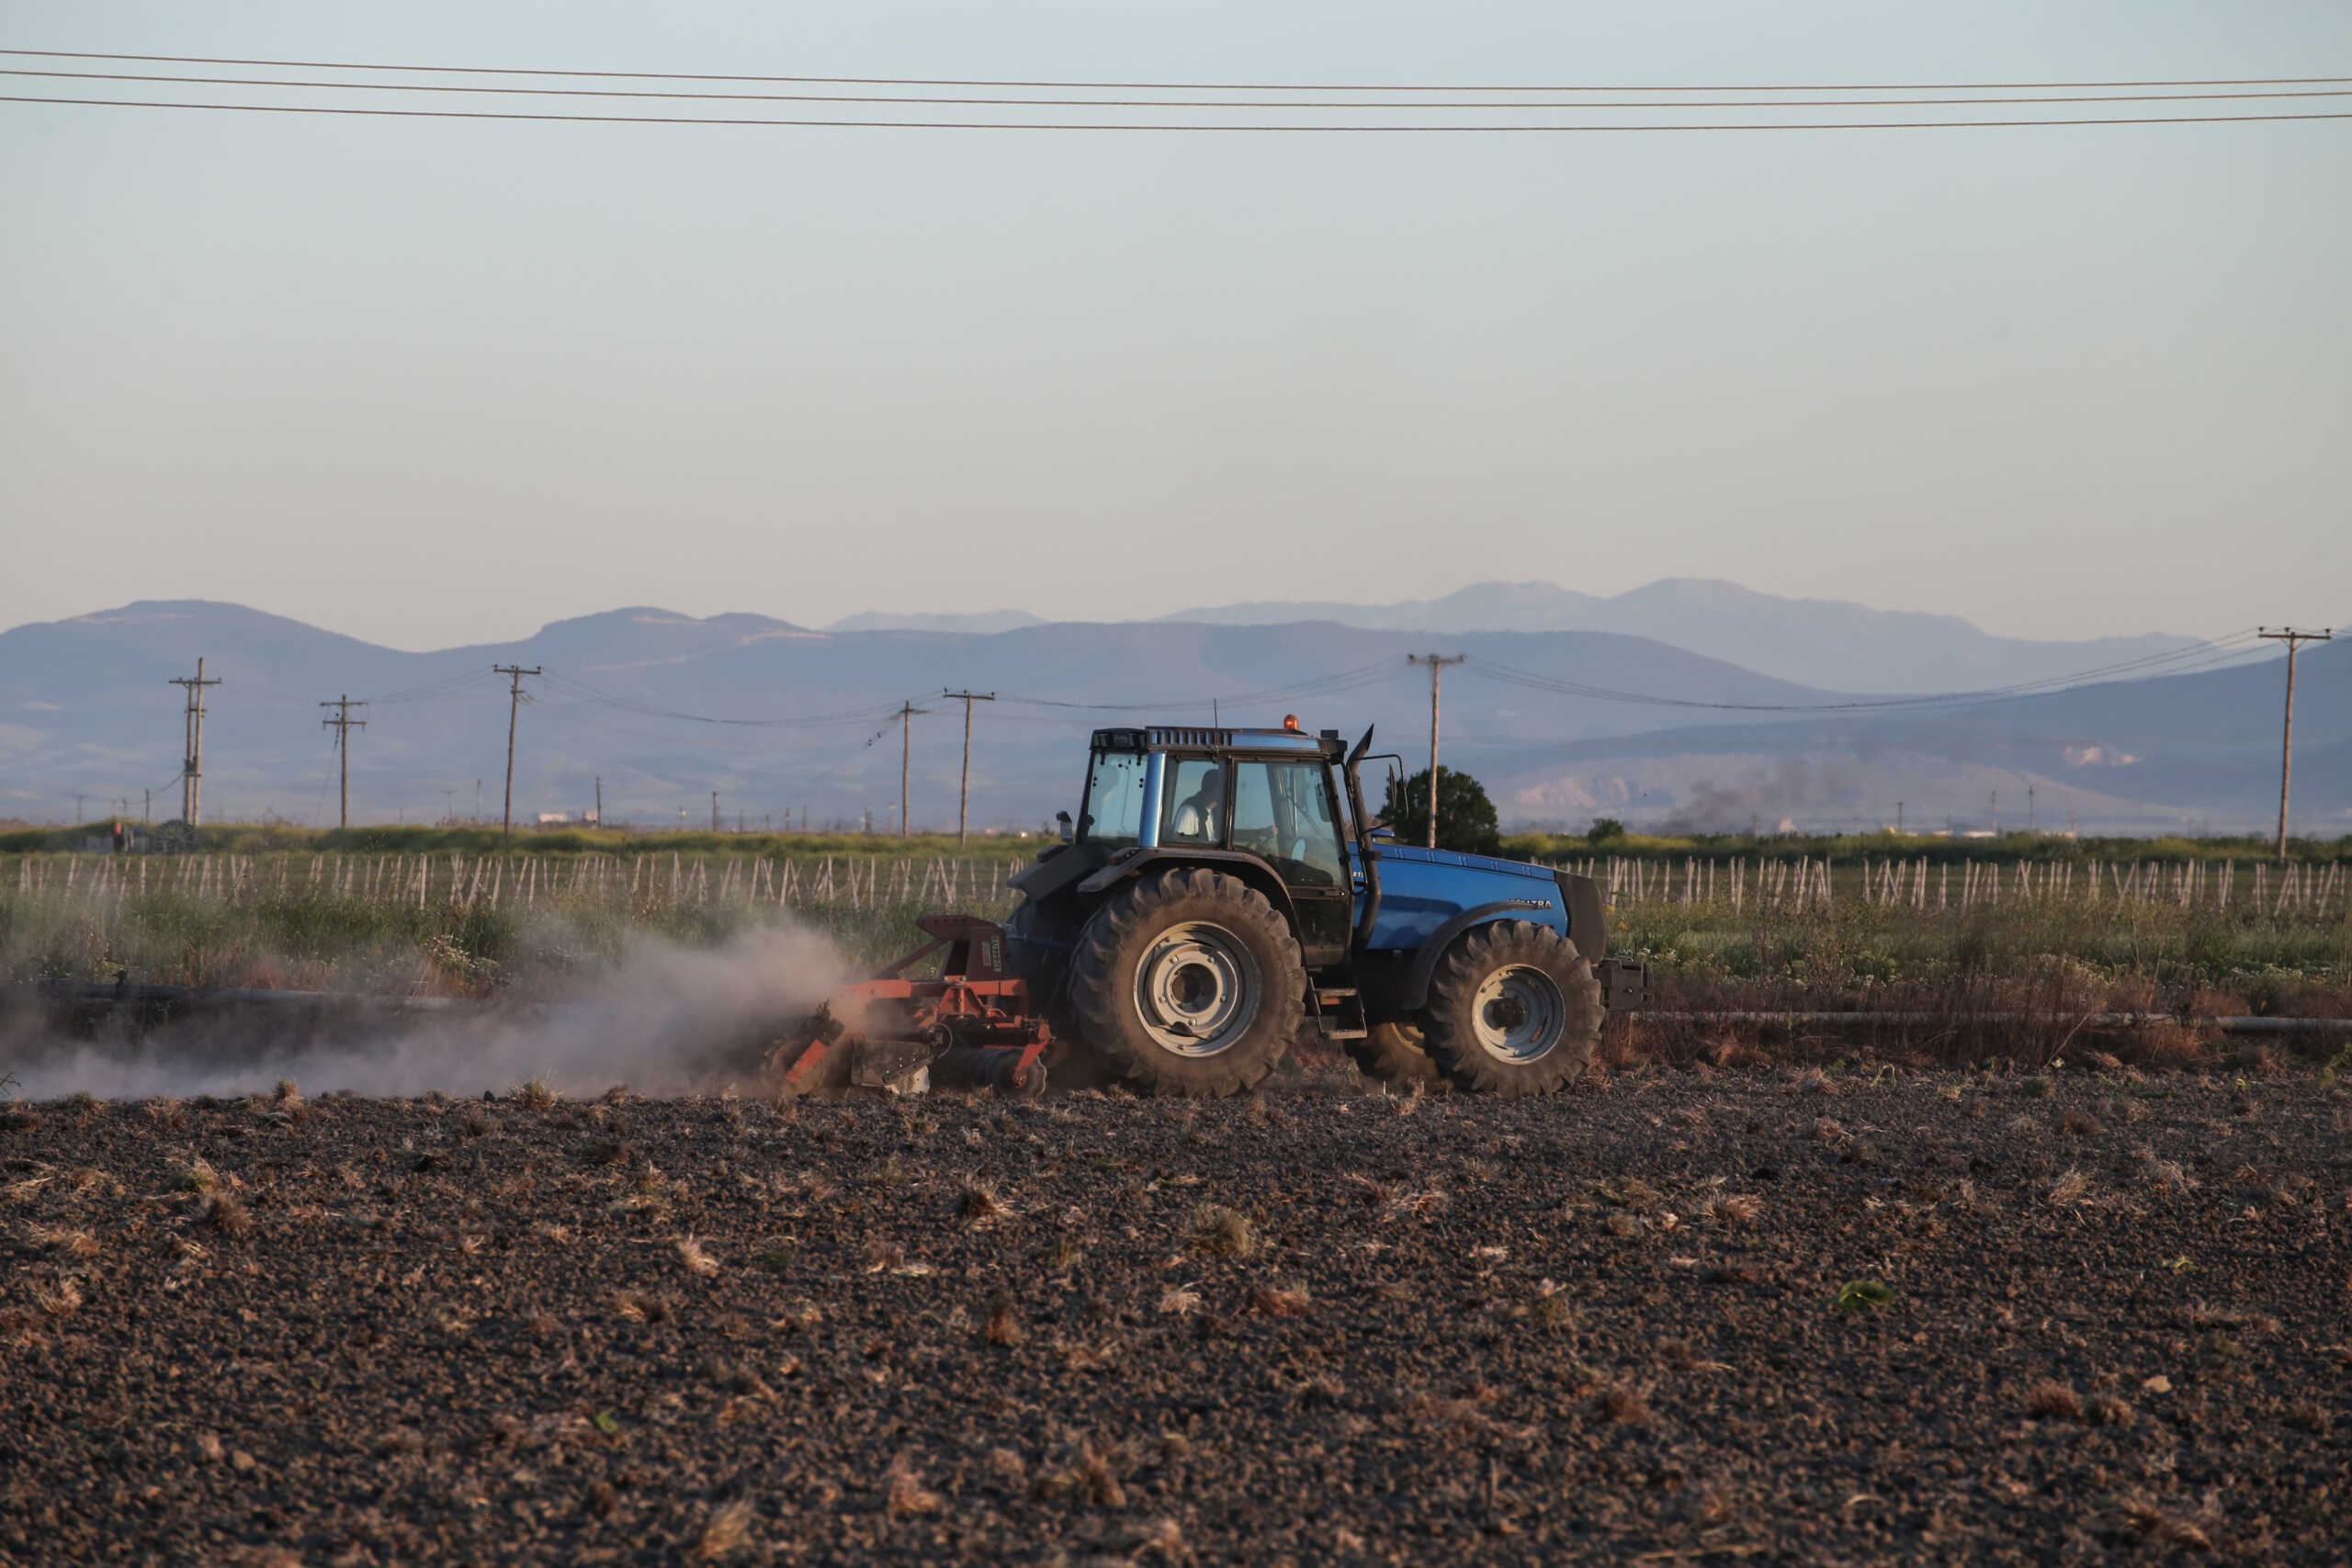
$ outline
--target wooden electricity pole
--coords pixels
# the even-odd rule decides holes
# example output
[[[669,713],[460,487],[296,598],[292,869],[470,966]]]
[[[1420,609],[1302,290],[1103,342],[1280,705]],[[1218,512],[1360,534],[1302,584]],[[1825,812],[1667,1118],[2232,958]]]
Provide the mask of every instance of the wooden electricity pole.
[[[909,837],[910,831],[909,818],[911,717],[931,711],[915,708],[910,700],[903,702],[899,716],[902,728],[901,802],[899,820],[901,838]]]
[[[2262,639],[2285,641],[2288,647],[2287,675],[2282,746],[2281,784],[2277,848],[2277,860],[2284,865],[2288,852],[2290,786],[2291,773],[2291,741],[2298,647],[2301,641],[2332,641],[2332,627],[2314,632],[2286,627],[2274,631],[2259,627],[2258,634]]]
[[[1434,850],[1437,840],[1439,768],[1439,742],[1442,671],[1446,665],[1463,663],[1467,656],[1442,656],[1432,652],[1425,655],[1408,655],[1408,663],[1430,667],[1431,686],[1427,847]]]
[[[964,705],[964,745],[961,779],[959,789],[958,841],[960,847],[967,841],[969,767],[971,754],[973,702],[996,700],[995,694],[979,694],[969,691],[947,691],[943,688],[943,697],[961,700]]]
[[[363,701],[356,703],[345,694],[334,700],[322,702],[318,705],[339,709],[336,716],[322,719],[322,726],[337,730],[336,745],[340,755],[340,797],[339,828],[348,829],[348,761],[349,730],[354,728],[367,728],[366,721],[351,719],[350,711],[354,706],[364,707],[369,705]]]
[[[187,693],[186,749],[184,753],[182,820],[191,828],[198,826],[200,805],[203,719],[207,711],[204,689],[222,683],[220,678],[207,680],[204,675],[205,661],[200,656],[194,678],[171,678],[168,683],[181,685]]]
[[[502,833],[511,837],[512,824],[512,800],[517,725],[520,703],[525,696],[520,682],[526,676],[536,677],[543,673],[539,667],[494,666],[494,672],[509,674],[511,678],[510,703],[510,716]]]

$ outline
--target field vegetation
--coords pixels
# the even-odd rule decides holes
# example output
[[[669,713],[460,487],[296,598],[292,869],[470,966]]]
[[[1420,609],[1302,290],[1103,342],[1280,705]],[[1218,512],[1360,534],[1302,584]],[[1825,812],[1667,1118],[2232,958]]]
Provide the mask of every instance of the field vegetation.
[[[203,852],[253,855],[277,852],[401,854],[438,853],[553,855],[676,853],[800,858],[851,855],[887,858],[992,852],[1028,857],[1049,841],[1034,833],[976,830],[966,845],[945,833],[783,832],[681,830],[627,826],[526,828],[506,836],[495,824],[368,825],[342,830],[272,822],[209,824],[196,832],[197,848]],[[2015,831],[1982,838],[1883,831],[1836,835],[1761,833],[1662,834],[1633,832],[1605,819],[1589,833],[1504,832],[1476,847],[1487,852],[1552,863],[1599,855],[1649,862],[1702,859],[1812,859],[1840,868],[1892,858],[1926,859],[1936,865],[1993,860],[2061,864],[2129,861],[2171,865],[2192,862],[2250,863],[2276,858],[2276,840],[2260,835],[2119,838]],[[0,856],[73,852],[108,835],[111,818],[74,826],[0,825]],[[2290,838],[2287,858],[2306,864],[2352,863],[2352,836]],[[1395,817],[1400,840],[1417,843],[1426,819],[1409,804],[1425,773],[1408,781]],[[1455,775],[1447,769],[1446,809],[1455,808]],[[1467,799],[1476,782],[1460,774]]]
[[[1941,1060],[2057,1054],[2097,1014],[2172,1017],[2186,1032],[2164,1049],[2184,1060],[2208,1055],[2190,1021],[2220,1015],[2352,1016],[2352,894],[2342,864],[1982,863],[1953,866],[1925,860],[1644,859],[1592,855],[1560,863],[1597,876],[1611,892],[1613,954],[1646,958],[1655,976],[1654,1010],[1687,1014],[1867,1011],[1919,1015],[1879,1033],[1879,1047]],[[1020,855],[718,854],[678,847],[650,853],[283,852],[0,858],[0,980],[64,979],[476,997],[541,994],[607,969],[647,938],[707,950],[762,926],[795,926],[827,937],[852,970],[870,968],[916,946],[915,914],[953,909],[1002,919],[1019,900],[1007,886]],[[1763,1036],[1789,1040],[1751,1015],[1733,1030],[1690,1019],[1614,1025],[1612,1050],[1684,1059],[1733,1056]],[[2021,1037],[2018,1014],[2052,1020],[2048,1039]]]

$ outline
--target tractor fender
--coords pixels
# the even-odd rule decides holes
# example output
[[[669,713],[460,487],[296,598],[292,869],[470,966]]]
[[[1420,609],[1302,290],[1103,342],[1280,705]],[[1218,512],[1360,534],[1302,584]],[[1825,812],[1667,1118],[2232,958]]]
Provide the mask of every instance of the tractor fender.
[[[1608,945],[1606,905],[1597,883],[1589,876],[1562,871],[1555,874],[1569,924],[1568,935],[1581,955],[1597,967],[1606,956]]]
[[[1272,866],[1261,857],[1243,852],[1190,848],[1164,849],[1136,846],[1123,851],[1101,870],[1078,885],[1078,894],[1091,898],[1126,879],[1169,866],[1199,864],[1228,873],[1266,897],[1295,935],[1299,928],[1295,909],[1288,890]]]
[[[1428,988],[1436,965],[1454,941],[1470,928],[1529,911],[1553,908],[1550,899],[1523,898],[1491,902],[1463,910],[1443,924],[1415,951],[1396,1003],[1404,1013],[1416,1013],[1426,1005]]]
[[[1096,858],[1078,852],[1070,846],[1055,846],[1009,879],[1008,886],[1023,894],[1031,902],[1043,902],[1098,869]]]

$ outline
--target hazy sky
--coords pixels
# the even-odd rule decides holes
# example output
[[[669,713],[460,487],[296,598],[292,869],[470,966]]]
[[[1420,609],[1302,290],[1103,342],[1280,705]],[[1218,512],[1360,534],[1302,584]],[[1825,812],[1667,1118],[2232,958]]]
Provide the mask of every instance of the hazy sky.
[[[232,598],[405,648],[508,637],[561,616],[634,602],[823,623],[857,609],[1023,608],[1103,619],[1242,597],[1415,597],[1491,578],[1544,578],[1601,592],[1674,574],[1964,615],[2004,633],[2062,636],[2339,618],[2352,602],[2352,121],[2086,129],[1593,137],[1230,137],[494,124],[0,105],[0,626],[154,596]],[[556,4],[13,0],[0,45],[144,52],[794,74],[1639,84],[2352,75],[2352,6],[2132,3],[1356,4]],[[64,83],[133,98],[174,90]]]

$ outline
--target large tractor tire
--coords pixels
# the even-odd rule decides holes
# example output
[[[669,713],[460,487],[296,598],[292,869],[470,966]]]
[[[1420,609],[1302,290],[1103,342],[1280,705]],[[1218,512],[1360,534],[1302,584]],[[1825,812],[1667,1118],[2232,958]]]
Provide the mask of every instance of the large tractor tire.
[[[1605,1013],[1591,966],[1565,936],[1529,921],[1501,921],[1471,930],[1444,954],[1431,978],[1422,1016],[1422,1033],[1430,1054],[1449,1080],[1464,1089],[1513,1096],[1555,1093],[1585,1073],[1596,1047]]]
[[[1303,1015],[1306,977],[1301,952],[1287,923],[1264,897],[1236,878],[1204,868],[1178,868],[1135,883],[1099,908],[1080,933],[1070,966],[1068,995],[1083,1038],[1119,1076],[1155,1092],[1204,1098],[1238,1094],[1260,1083],[1282,1059]]]
[[[1433,1088],[1445,1081],[1425,1044],[1421,1030],[1410,1022],[1390,1021],[1374,1024],[1365,1039],[1348,1041],[1349,1054],[1363,1075],[1385,1083],[1408,1088]]]

